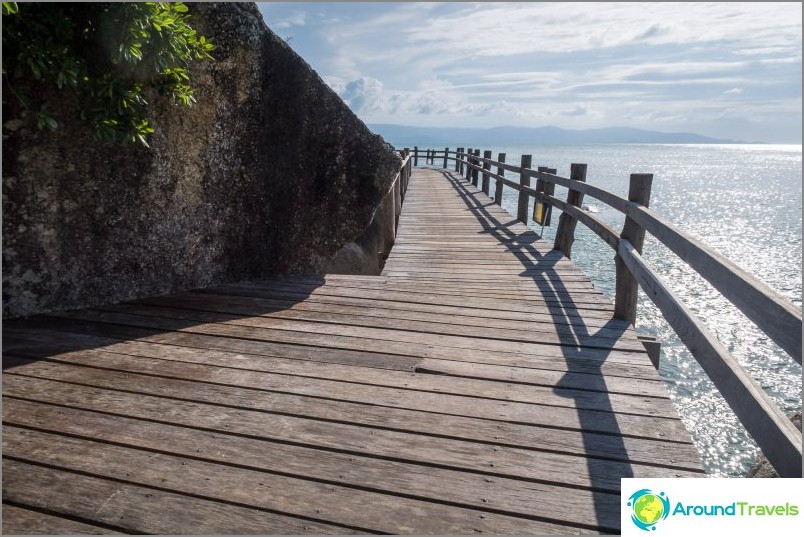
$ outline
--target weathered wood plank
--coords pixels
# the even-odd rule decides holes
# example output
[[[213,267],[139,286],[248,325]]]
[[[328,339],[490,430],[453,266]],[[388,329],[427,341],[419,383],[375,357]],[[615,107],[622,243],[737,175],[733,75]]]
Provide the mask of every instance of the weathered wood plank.
[[[558,531],[559,525],[514,517],[498,512],[494,513],[491,506],[483,511],[390,495],[243,468],[86,440],[19,429],[13,437],[3,439],[4,451],[40,463],[92,474],[105,478],[128,473],[127,480],[141,486],[157,486],[185,494],[209,498],[233,504],[285,513],[298,517],[322,521],[326,520],[352,528],[361,528],[370,533],[468,534],[479,530],[485,533],[511,533],[516,523],[532,532]],[[619,495],[607,502],[599,502],[604,509],[596,515],[602,527],[616,529],[615,517],[619,519]],[[540,516],[549,515],[548,508],[556,509],[559,499],[548,493],[534,494],[535,502],[531,503]],[[569,515],[568,524],[584,525],[583,517]],[[97,453],[97,458],[85,457],[86,452]],[[578,490],[578,507],[584,493]]]
[[[110,528],[76,521],[71,519],[4,503],[2,507],[2,527],[4,535],[41,535],[74,534],[115,535],[123,533]]]
[[[237,325],[325,334],[337,334],[379,338],[388,341],[408,341],[408,333],[420,342],[436,343],[435,336],[463,336],[476,339],[497,340],[505,342],[526,342],[544,344],[568,344],[597,348],[642,351],[641,343],[633,337],[615,329],[602,329],[590,334],[586,330],[538,331],[513,330],[506,328],[469,327],[456,324],[433,323],[420,321],[340,314],[330,315],[324,313],[306,314],[302,312],[277,314],[250,315],[210,302],[208,309],[204,310],[183,307],[178,303],[175,307],[128,304],[103,307],[102,311],[208,322],[230,325]],[[397,336],[390,334],[386,330],[392,330],[406,334]]]
[[[129,341],[44,330],[32,330],[28,332],[9,331],[4,337],[4,353],[19,357],[46,358],[72,352],[106,352],[211,365],[224,365],[229,368],[313,377],[332,380],[367,381],[386,386],[410,386],[410,379],[416,377],[412,372],[455,376],[461,378],[503,382],[526,386],[530,385],[552,387],[558,382],[566,389],[576,389],[634,395],[667,398],[667,394],[658,377],[647,374],[638,368],[631,368],[628,376],[608,375],[604,380],[602,370],[595,373],[570,370],[566,368],[542,369],[477,364],[444,360],[422,359],[405,368],[378,367],[372,362],[342,364],[335,360],[328,361],[325,355],[312,360],[275,356],[268,354],[236,353],[222,343],[217,350],[206,348],[203,342],[198,342],[195,347],[180,347],[143,341]],[[444,392],[444,378],[429,382]],[[630,370],[624,369],[621,374],[626,375]],[[463,381],[455,380],[460,387]]]
[[[622,350],[578,345],[575,341],[560,344],[511,342],[496,340],[486,340],[453,336],[434,336],[431,342],[422,342],[423,334],[400,332],[390,335],[391,339],[384,339],[376,333],[364,332],[367,337],[316,333],[216,323],[201,323],[177,319],[86,310],[84,311],[58,314],[58,318],[154,329],[248,340],[272,344],[276,342],[291,344],[377,353],[432,358],[524,367],[529,367],[534,357],[562,359],[568,362],[568,367],[583,367],[583,363],[597,367],[600,362],[607,361],[629,364],[643,364],[647,356],[643,348],[636,350]]]
[[[692,445],[668,441],[626,437],[619,438],[609,435],[487,420],[451,415],[447,429],[444,416],[436,413],[328,400],[312,397],[278,393],[271,396],[270,410],[277,413],[342,423],[348,423],[392,431],[404,432],[536,452],[549,452],[649,466],[659,466],[687,471],[697,471],[699,467],[699,456]],[[117,413],[112,419],[144,419],[172,425],[192,427],[218,432],[257,437],[263,440],[283,440],[272,431],[248,427],[242,419],[228,427],[221,428],[215,413],[193,412],[183,415],[160,412],[159,406],[147,405],[130,411],[118,405],[108,408],[103,406],[116,394],[97,389],[81,392],[86,395],[102,395],[107,398],[102,401],[84,400],[74,404],[75,398],[65,400],[56,407],[50,407],[58,402],[57,395],[72,390],[71,386],[51,380],[9,375],[11,390],[5,408],[11,409],[21,407],[26,410],[15,418],[15,422],[24,425],[50,415],[54,411],[71,405],[75,411]],[[318,443],[313,446],[320,449],[327,449],[329,445]],[[656,452],[663,453],[662,459],[656,460]],[[206,408],[190,405],[188,409]],[[43,393],[52,389],[55,393]]]
[[[137,383],[136,391],[162,397],[181,396],[184,400],[220,404],[236,404],[243,408],[271,409],[271,395],[263,392],[273,391],[390,407],[424,411],[438,407],[439,413],[501,421],[584,430],[603,433],[627,434],[636,437],[662,439],[684,432],[683,426],[677,418],[665,418],[653,404],[645,406],[642,414],[617,413],[596,409],[557,407],[487,399],[483,400],[471,397],[359,386],[342,383],[307,380],[301,383],[289,377],[278,379],[272,384],[245,381],[252,386],[241,386],[215,382],[214,378],[187,380],[175,376],[166,378],[149,375],[141,360],[137,364],[143,373],[136,373],[121,369],[115,370],[81,367],[62,362],[41,360],[18,366],[7,375],[25,375],[120,390],[134,389],[126,382]],[[256,373],[245,375],[241,372],[238,377],[248,379],[258,377]],[[188,364],[178,364],[187,369],[201,370]],[[161,365],[151,363],[151,371],[157,368]],[[208,374],[216,375],[213,368]]]
[[[279,389],[296,393],[306,390],[313,394],[335,394],[355,388],[341,383],[363,384],[361,397],[370,400],[373,392],[385,388],[396,394],[396,390],[413,390],[427,394],[432,393],[507,401],[639,414],[646,403],[650,403],[654,416],[675,417],[675,409],[666,397],[656,400],[634,395],[606,393],[604,379],[587,374],[587,385],[579,389],[516,384],[481,379],[456,377],[447,384],[435,374],[421,374],[425,369],[418,369],[419,373],[396,372],[371,368],[349,368],[350,375],[331,375],[327,379],[324,365],[316,365],[314,369],[297,361],[290,360],[280,364],[275,360],[276,369],[270,372],[250,370],[250,374],[245,378],[240,368],[222,368],[215,365],[192,361],[180,354],[168,351],[164,359],[113,353],[102,350],[64,352],[47,358],[56,361],[123,371],[139,372],[189,380],[195,380],[267,390]]]
[[[119,445],[130,448],[164,452],[177,457],[193,452],[193,458],[219,464],[232,465],[304,479],[333,483],[340,487],[358,488],[381,494],[402,495],[419,499],[460,504],[471,509],[506,511],[513,515],[531,515],[530,501],[551,493],[559,499],[566,493],[547,485],[501,477],[490,478],[485,475],[382,459],[378,459],[283,444],[125,418],[112,419],[101,414],[50,407],[51,416],[38,415],[47,421],[37,425],[37,431],[9,427],[9,444],[18,444],[15,449],[24,450],[33,439],[37,443],[56,438],[58,434],[68,432],[73,437]],[[595,489],[581,491],[579,500],[589,501],[597,489],[619,494],[619,475],[634,475],[701,477],[702,474],[659,468],[633,467],[629,464],[600,461],[589,470],[567,458],[563,465],[560,456],[552,455],[553,467],[549,457],[543,463],[545,476],[567,475],[567,484],[578,482]],[[83,424],[74,426],[71,418],[82,418]],[[199,450],[197,446],[215,446],[211,449]],[[20,415],[19,421],[31,421]],[[613,499],[608,495],[603,495],[608,501]],[[574,476],[579,471],[584,475]]]
[[[598,375],[603,374],[608,377],[658,381],[659,377],[652,365],[641,363],[618,363],[613,361],[559,360],[549,357],[531,357],[526,360],[511,359],[495,364],[483,364],[472,362],[460,353],[449,358],[431,358],[405,354],[392,354],[306,345],[238,339],[221,336],[191,333],[170,332],[117,325],[49,318],[37,324],[42,329],[55,331],[56,336],[63,341],[69,334],[105,338],[109,344],[109,338],[114,338],[115,342],[135,339],[140,342],[185,347],[191,352],[201,349],[236,352],[263,357],[275,357],[319,363],[330,363],[390,370],[413,371],[424,364],[438,363],[447,364],[454,363],[456,367],[481,365],[485,368],[520,371],[533,370],[533,375],[539,375],[545,370],[557,372]],[[42,348],[36,344],[17,348]],[[77,350],[75,345],[64,350]],[[79,340],[77,348],[84,349]],[[52,333],[45,337],[54,337]]]
[[[44,467],[19,458],[11,459],[4,452],[3,465],[3,495],[6,500],[33,508],[47,510],[84,520],[119,528],[121,532],[179,535],[234,534],[343,534],[370,533],[367,528],[346,528],[308,519],[301,519],[267,511],[214,501],[201,497],[192,497],[171,491],[134,484],[121,480],[82,475],[59,468]],[[116,477],[126,477],[126,467]],[[85,461],[94,460],[84,454]]]

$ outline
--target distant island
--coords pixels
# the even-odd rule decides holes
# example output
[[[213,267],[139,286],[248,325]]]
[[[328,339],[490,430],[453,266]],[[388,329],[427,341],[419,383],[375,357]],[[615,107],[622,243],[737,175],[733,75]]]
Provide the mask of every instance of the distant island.
[[[713,138],[691,133],[669,133],[622,127],[616,127],[582,130],[570,130],[552,126],[536,127],[538,128],[505,126],[489,128],[420,127],[389,124],[368,124],[369,128],[390,143],[398,147],[418,145],[440,147],[458,143],[482,147],[520,146],[527,145],[566,145],[616,143],[660,143],[705,144],[744,143],[739,141]]]

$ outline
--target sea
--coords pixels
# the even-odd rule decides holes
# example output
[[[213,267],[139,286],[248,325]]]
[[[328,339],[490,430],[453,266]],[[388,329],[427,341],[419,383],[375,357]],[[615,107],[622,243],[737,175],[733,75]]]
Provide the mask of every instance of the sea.
[[[626,197],[630,173],[651,173],[654,177],[649,206],[681,229],[699,239],[782,294],[800,308],[802,300],[802,145],[620,144],[615,145],[592,145],[491,148],[495,160],[501,150],[506,153],[506,162],[519,166],[521,154],[532,154],[532,167],[545,166],[557,169],[560,176],[568,177],[571,163],[587,163],[587,183]],[[759,450],[689,351],[649,299],[640,291],[636,328],[638,332],[656,336],[661,343],[660,374],[685,425],[692,435],[708,475],[727,477],[744,476],[757,457]],[[699,275],[653,237],[647,235],[642,256],[750,373],[786,414],[802,408],[802,368]],[[584,225],[578,224],[572,252],[573,261],[590,276],[595,285],[613,302],[615,282],[614,252]],[[624,215],[592,198],[583,200],[598,217],[617,230],[622,229]],[[531,221],[530,226],[552,243],[560,212],[554,211],[551,226],[543,229]],[[505,187],[502,207],[516,215],[517,191]],[[566,189],[556,187],[556,196],[566,200]],[[505,176],[515,181],[518,176],[508,171]]]

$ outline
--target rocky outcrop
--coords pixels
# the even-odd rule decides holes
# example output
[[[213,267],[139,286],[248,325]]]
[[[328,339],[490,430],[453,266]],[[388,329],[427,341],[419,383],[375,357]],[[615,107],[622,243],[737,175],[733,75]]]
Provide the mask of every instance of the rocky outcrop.
[[[42,132],[20,120],[14,97],[3,91],[3,312],[5,317],[85,306],[282,273],[321,272],[334,267],[343,272],[379,266],[375,252],[360,245],[401,161],[384,141],[369,130],[286,43],[267,28],[254,4],[192,4],[193,25],[216,41],[215,60],[194,65],[193,79],[198,103],[188,110],[153,95],[150,115],[156,131],[149,148],[108,146],[95,143],[83,122],[67,122],[54,132]],[[69,95],[61,93],[51,96],[57,106],[70,106]]]

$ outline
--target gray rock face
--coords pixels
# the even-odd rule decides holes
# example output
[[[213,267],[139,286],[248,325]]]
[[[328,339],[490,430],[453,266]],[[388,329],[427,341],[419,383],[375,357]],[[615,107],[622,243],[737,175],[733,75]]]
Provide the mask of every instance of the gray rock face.
[[[157,131],[149,148],[108,146],[94,142],[86,125],[68,120],[53,132],[42,132],[20,120],[17,105],[10,93],[3,91],[3,315],[7,317],[108,303],[125,299],[284,273],[320,272],[336,264],[341,272],[379,265],[369,258],[374,252],[351,248],[351,255],[335,254],[364,235],[401,162],[385,141],[371,132],[301,58],[265,26],[255,4],[192,4],[193,25],[216,41],[215,60],[194,64],[192,72],[198,103],[191,108],[175,107],[168,99],[152,95],[150,115]],[[57,107],[71,105],[64,91],[51,97]]]

